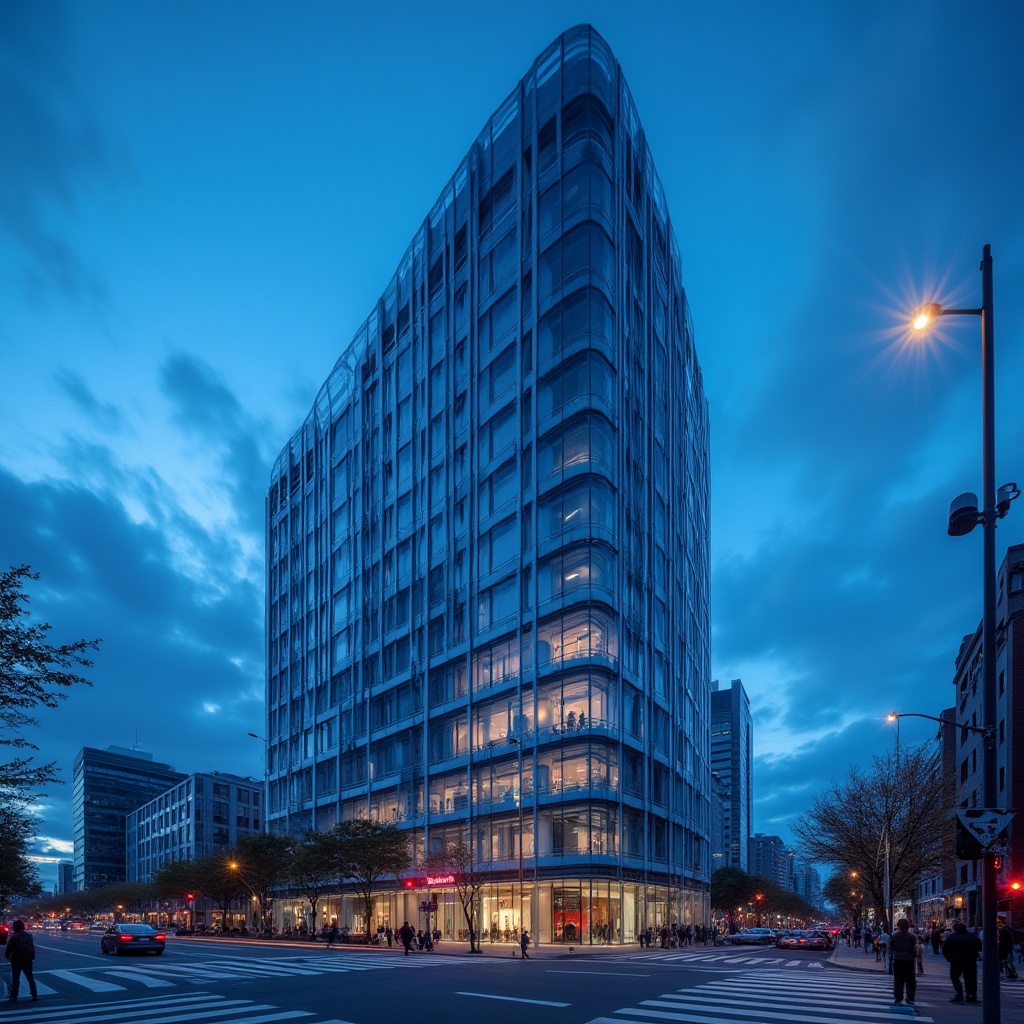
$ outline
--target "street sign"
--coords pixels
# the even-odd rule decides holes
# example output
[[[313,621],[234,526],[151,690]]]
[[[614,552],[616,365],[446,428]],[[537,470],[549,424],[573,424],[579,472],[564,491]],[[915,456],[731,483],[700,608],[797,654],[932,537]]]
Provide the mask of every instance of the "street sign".
[[[958,820],[978,841],[985,848],[991,846],[1003,833],[1014,817],[1014,812],[998,809],[961,809],[957,811]]]
[[[421,901],[419,908],[421,912],[427,913],[436,912],[438,908],[436,901],[432,902],[428,901]]]

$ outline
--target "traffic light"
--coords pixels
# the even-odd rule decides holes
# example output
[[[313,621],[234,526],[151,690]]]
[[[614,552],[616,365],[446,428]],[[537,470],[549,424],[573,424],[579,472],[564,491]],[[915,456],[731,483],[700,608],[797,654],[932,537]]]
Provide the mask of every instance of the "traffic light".
[[[402,879],[402,883],[405,888],[410,889],[414,888],[415,880],[410,878]]]
[[[1002,868],[1002,858],[999,854],[994,857],[994,869],[997,874],[1001,872]]]

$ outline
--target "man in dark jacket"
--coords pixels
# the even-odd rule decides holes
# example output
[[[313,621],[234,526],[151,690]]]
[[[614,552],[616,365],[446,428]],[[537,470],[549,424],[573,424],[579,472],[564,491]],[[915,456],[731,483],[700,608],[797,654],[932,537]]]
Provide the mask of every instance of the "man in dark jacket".
[[[6,946],[5,957],[11,961],[12,980],[9,998],[12,1001],[17,1000],[21,975],[24,974],[27,979],[32,1000],[38,1001],[37,987],[33,974],[33,962],[35,958],[34,938],[26,931],[24,921],[16,920],[13,925],[13,933],[10,937]]]
[[[950,964],[950,978],[954,988],[955,995],[951,1002],[958,1003],[977,1003],[977,959],[981,952],[981,941],[977,936],[969,932],[965,923],[958,921],[953,926],[953,931],[945,940],[942,947],[942,954]],[[964,980],[961,985],[961,974]]]
[[[907,1005],[912,1005],[916,996],[916,978],[915,971],[918,948],[918,939],[909,931],[909,922],[904,918],[897,921],[897,928],[890,941],[889,948],[891,956],[894,991],[894,1005],[903,1005],[905,991]]]
[[[398,931],[398,935],[403,945],[405,955],[409,955],[412,949],[412,945],[415,933],[408,921],[404,921],[403,925]]]

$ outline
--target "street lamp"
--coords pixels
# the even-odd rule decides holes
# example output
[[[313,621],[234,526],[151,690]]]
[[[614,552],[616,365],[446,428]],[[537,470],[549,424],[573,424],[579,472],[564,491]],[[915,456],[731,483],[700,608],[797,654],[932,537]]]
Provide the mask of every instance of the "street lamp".
[[[996,809],[998,798],[996,746],[994,742],[997,707],[995,632],[996,620],[996,577],[995,534],[996,520],[1006,515],[1011,501],[1021,493],[1014,483],[1000,487],[997,502],[995,482],[994,379],[994,334],[993,281],[991,245],[985,244],[980,267],[982,275],[982,304],[979,308],[945,309],[934,301],[921,307],[914,316],[913,325],[917,331],[925,330],[940,316],[971,315],[981,317],[983,501],[979,511],[976,496],[969,492],[958,496],[950,506],[948,532],[950,536],[963,536],[980,523],[983,528],[983,618],[982,622],[983,764],[983,800],[986,809]],[[998,943],[996,915],[996,878],[994,853],[989,849],[984,851],[982,862],[983,971],[983,1024],[1000,1024]]]
[[[268,740],[264,737],[254,732],[248,732],[247,735],[252,738],[262,741],[264,745],[264,757],[263,761],[264,769],[264,797],[262,811],[262,820],[263,824],[262,831],[269,832],[268,816],[269,806],[269,772],[268,749]]]

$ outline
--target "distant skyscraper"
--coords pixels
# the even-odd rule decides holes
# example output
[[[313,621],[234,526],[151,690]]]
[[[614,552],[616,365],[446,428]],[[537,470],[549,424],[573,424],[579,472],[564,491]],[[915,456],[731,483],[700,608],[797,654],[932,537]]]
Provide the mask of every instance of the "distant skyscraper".
[[[312,412],[275,462],[267,508],[267,689],[271,829],[292,832],[365,816],[407,830],[416,861],[465,836],[487,881],[481,897],[484,939],[505,938],[524,926],[540,941],[635,941],[639,927],[707,919],[709,866],[709,709],[708,414],[672,222],[631,96],[613,55],[598,33],[583,25],[555,41],[495,113],[420,228],[392,281],[323,386]],[[381,889],[374,920],[411,920],[422,895],[391,885]],[[441,929],[454,936],[463,927],[452,888],[435,887]],[[356,905],[341,915],[356,925]]]
[[[751,874],[766,878],[789,890],[791,883],[791,857],[781,838],[777,836],[758,833],[748,839],[748,865],[746,870]]]
[[[797,863],[794,868],[792,888],[811,906],[820,909],[823,905],[820,874],[811,864]]]
[[[711,767],[726,786],[728,795],[725,811],[724,829],[726,842],[726,865],[748,870],[748,840],[752,832],[752,722],[748,698],[740,680],[735,679],[725,688],[720,687],[718,681],[712,681],[711,689]]]
[[[224,773],[195,773],[128,814],[126,823],[127,841],[127,876],[130,881],[148,881],[162,865],[171,861],[197,859],[234,846],[240,836],[262,832],[262,799],[263,783]]]
[[[74,867],[73,862],[65,861],[60,861],[58,866],[57,895],[62,895],[70,893],[74,891]]]
[[[75,847],[74,876],[75,889],[92,888],[126,879],[126,818],[130,812],[186,777],[168,765],[154,761],[152,755],[136,750],[110,746],[103,750],[89,747],[82,748],[75,758],[73,784],[74,840]]]

